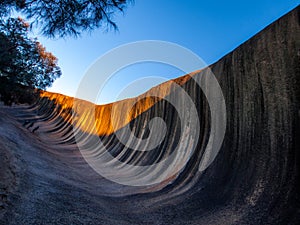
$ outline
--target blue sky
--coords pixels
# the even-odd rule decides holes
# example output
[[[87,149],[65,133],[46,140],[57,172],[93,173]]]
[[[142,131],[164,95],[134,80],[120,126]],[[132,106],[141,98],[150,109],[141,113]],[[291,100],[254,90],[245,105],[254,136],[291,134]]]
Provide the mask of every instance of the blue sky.
[[[48,90],[74,96],[80,81],[89,67],[95,60],[108,51],[121,45],[135,41],[148,40],[159,40],[173,42],[189,49],[201,57],[208,65],[216,61],[271,23],[298,5],[300,1],[292,0],[251,0],[213,1],[190,0],[186,1],[172,0],[136,0],[134,4],[127,7],[124,14],[118,14],[114,19],[120,31],[112,31],[104,32],[99,29],[89,33],[84,33],[80,38],[50,39],[39,37],[40,42],[59,59],[59,64],[63,73],[62,77],[56,80]],[[182,71],[170,66],[153,63],[145,63],[131,66],[119,72],[106,84],[100,97],[97,102],[101,104],[114,101],[118,92],[129,84],[144,77],[154,76],[169,79],[183,75]],[[147,80],[135,90],[127,93],[127,97],[138,95],[161,81],[161,79],[153,79],[153,83]]]

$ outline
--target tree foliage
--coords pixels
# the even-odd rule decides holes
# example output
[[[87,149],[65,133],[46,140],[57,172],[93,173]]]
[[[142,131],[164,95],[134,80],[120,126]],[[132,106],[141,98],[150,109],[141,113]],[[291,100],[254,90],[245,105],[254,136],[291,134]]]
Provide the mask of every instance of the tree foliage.
[[[111,27],[116,28],[116,25],[112,19],[115,12],[122,12],[127,3],[134,0],[2,0],[0,3],[0,95],[2,99],[8,99],[18,95],[22,95],[24,87],[44,89],[52,84],[53,81],[61,75],[60,69],[57,65],[57,58],[45,50],[45,48],[35,39],[29,38],[28,33],[29,27],[36,25],[40,29],[41,33],[49,37],[64,37],[68,35],[78,36],[82,31],[89,31],[93,29],[101,27],[107,28]],[[24,15],[32,24],[26,23],[22,18],[10,18],[13,13],[18,13]]]
[[[1,96],[8,96],[10,92],[12,94],[20,85],[34,88],[44,89],[50,86],[56,78],[60,77],[61,71],[57,64],[57,58],[51,53],[46,51],[46,49],[35,39],[30,38],[28,34],[29,24],[20,18],[9,18],[6,20],[0,20],[0,74],[2,86],[1,92]],[[2,85],[5,84],[6,88]]]
[[[110,26],[116,29],[116,25],[113,21],[112,18],[116,11],[122,12],[124,8],[131,0],[54,0],[4,0],[0,5],[0,14],[7,15],[9,14],[11,10],[15,10],[27,16],[27,19],[40,27],[42,34],[51,37],[62,37],[68,35],[79,35],[81,31],[90,30],[101,27],[107,28]]]

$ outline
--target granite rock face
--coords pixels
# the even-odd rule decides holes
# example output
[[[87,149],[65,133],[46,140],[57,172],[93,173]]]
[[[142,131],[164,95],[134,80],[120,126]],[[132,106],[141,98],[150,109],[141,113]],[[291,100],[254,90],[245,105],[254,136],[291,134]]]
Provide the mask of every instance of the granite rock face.
[[[300,160],[299,156],[300,140],[300,8],[298,7],[269,26],[236,49],[209,67],[155,87],[139,97],[97,107],[91,103],[66,96],[47,92],[42,93],[40,99],[33,106],[16,106],[9,108],[1,106],[0,132],[1,136],[0,152],[5,158],[1,159],[3,171],[8,171],[5,176],[0,177],[1,196],[5,196],[5,201],[0,201],[0,222],[4,224],[298,224],[300,220]],[[158,164],[177,151],[179,145],[180,157],[169,160],[169,166],[131,173],[135,168],[116,165],[117,172],[108,170],[106,175],[114,178],[130,176],[128,182],[140,179],[144,182],[164,176],[162,181],[145,186],[133,186],[116,183],[95,172],[86,162],[87,158],[100,157],[106,151],[123,164],[140,167]],[[206,94],[215,90],[202,90],[195,80],[210,73],[215,75],[223,93],[227,112],[214,118]],[[211,143],[209,138],[217,133],[211,122],[217,120],[221,124],[225,117],[226,129],[220,150],[211,164],[203,171],[199,171],[199,167],[206,154],[205,150]],[[199,121],[189,120],[192,116],[192,110],[184,99],[184,95],[177,89],[177,85],[187,93],[196,109]],[[165,131],[165,135],[160,143],[150,151],[142,151],[150,144],[150,135],[160,139],[160,131]],[[155,130],[149,124],[152,119],[157,117],[161,118],[166,126],[162,126]],[[200,123],[200,129],[196,138],[190,131]],[[181,106],[179,110],[170,103],[169,99],[174,100]],[[140,139],[135,139],[126,132],[127,127]],[[95,144],[94,138],[102,140],[102,148]],[[160,93],[160,97],[152,97],[152,93]],[[118,111],[111,117],[114,106]],[[189,123],[182,126],[182,120]],[[110,162],[103,166],[109,168]],[[75,108],[75,101],[80,101]]]

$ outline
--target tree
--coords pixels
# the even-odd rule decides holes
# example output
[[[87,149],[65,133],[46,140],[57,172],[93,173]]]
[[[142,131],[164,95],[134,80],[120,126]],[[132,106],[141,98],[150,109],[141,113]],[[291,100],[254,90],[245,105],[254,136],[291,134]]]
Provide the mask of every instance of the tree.
[[[0,21],[0,74],[2,86],[1,89],[1,97],[7,99],[8,97],[13,95],[20,86],[26,86],[33,89],[34,88],[44,89],[52,84],[55,79],[61,76],[61,71],[57,64],[57,58],[51,53],[47,52],[45,48],[35,39],[33,39],[28,36],[29,24],[20,18],[8,18],[10,19]]]
[[[132,2],[132,0],[65,0],[61,1],[57,0],[4,0],[0,5],[0,14],[7,15],[13,10],[15,10],[27,16],[27,19],[40,27],[42,34],[43,34],[49,37],[53,37],[57,36],[62,37],[68,35],[79,35],[81,31],[90,30],[101,27],[107,28],[110,27],[116,28],[116,24],[113,22],[112,18],[115,12],[119,11],[123,12],[124,7],[126,6],[128,2]]]
[[[0,95],[2,100],[16,96],[17,90],[23,89],[24,87],[44,89],[52,84],[53,81],[61,75],[61,71],[57,65],[57,58],[45,50],[45,48],[35,39],[29,38],[28,33],[29,27],[35,25],[40,28],[41,33],[49,37],[63,37],[69,35],[77,36],[83,31],[89,31],[96,28],[111,26],[116,29],[116,25],[112,19],[115,12],[119,11],[123,12],[124,7],[134,0],[37,0],[2,0],[0,3]],[[13,12],[20,13],[25,16],[31,21],[30,25],[20,18],[10,18]],[[18,93],[22,96],[22,90]]]

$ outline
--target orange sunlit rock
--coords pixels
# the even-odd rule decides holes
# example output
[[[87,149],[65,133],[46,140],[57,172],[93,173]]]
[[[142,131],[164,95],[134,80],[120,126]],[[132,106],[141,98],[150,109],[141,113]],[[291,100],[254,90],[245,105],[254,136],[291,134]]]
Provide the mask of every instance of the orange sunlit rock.
[[[61,110],[72,109],[74,113],[71,120],[69,114],[60,113],[61,115],[66,121],[74,126],[79,127],[84,133],[95,134],[100,136],[105,135],[110,135],[127,124],[141,114],[149,109],[162,98],[171,93],[173,88],[178,85],[180,86],[186,83],[191,78],[190,74],[176,79],[165,82],[153,88],[141,95],[135,98],[131,98],[103,105],[96,105],[87,101],[78,99],[61,94],[44,91],[40,92],[40,97],[44,97],[56,102],[55,103],[61,106]],[[159,93],[159,97],[157,97],[157,93]],[[93,117],[89,115],[95,115]]]

